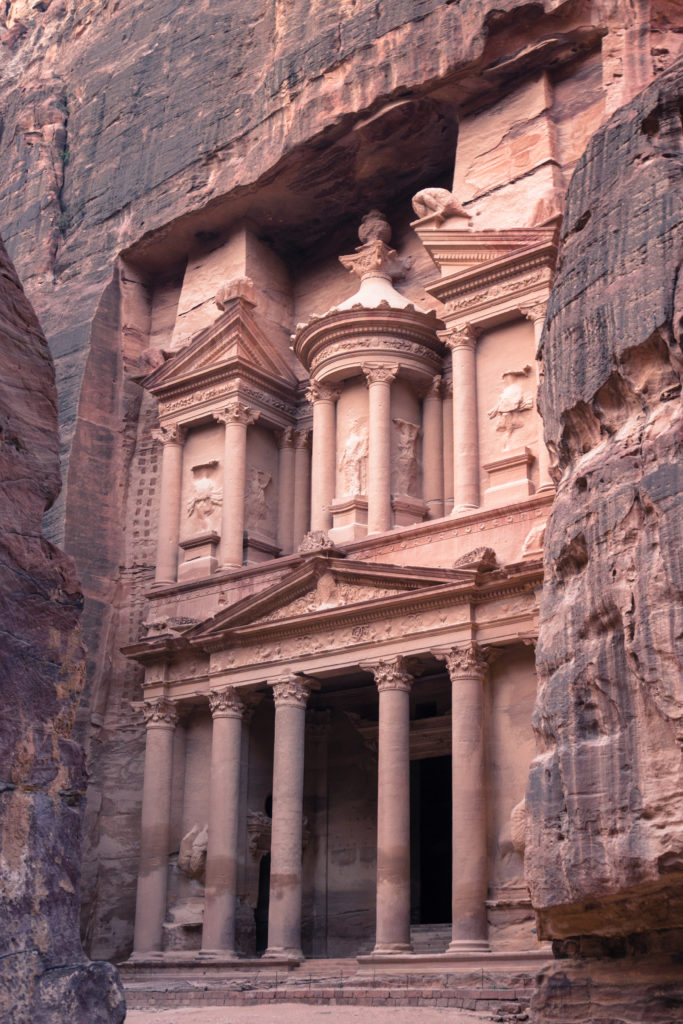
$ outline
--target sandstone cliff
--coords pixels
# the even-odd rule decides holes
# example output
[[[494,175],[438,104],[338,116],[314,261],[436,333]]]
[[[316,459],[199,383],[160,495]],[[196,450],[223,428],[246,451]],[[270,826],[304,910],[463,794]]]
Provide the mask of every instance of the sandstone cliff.
[[[57,408],[53,366],[42,331],[0,242],[0,599],[3,714],[0,732],[0,888],[3,894],[3,921],[0,940],[0,1017],[9,1024],[51,1024],[66,1020],[88,1024],[123,1021],[123,995],[115,970],[109,964],[91,963],[83,956],[78,932],[81,819],[86,782],[82,749],[70,738],[78,699],[84,682],[84,652],[80,640],[81,597],[72,560],[43,539],[41,520],[44,509],[54,501],[60,486],[57,437]]]
[[[535,1004],[539,1020],[671,1021],[683,1018],[683,985],[679,968],[683,951],[683,575],[681,561],[683,494],[681,400],[683,296],[680,275],[683,246],[683,136],[681,118],[683,63],[679,63],[613,116],[591,141],[569,188],[559,270],[551,299],[542,350],[545,373],[540,399],[547,437],[557,453],[559,485],[545,540],[545,575],[537,660],[540,682],[535,725],[543,750],[532,766],[528,798],[527,872],[542,937],[553,939],[560,959],[544,980]]]

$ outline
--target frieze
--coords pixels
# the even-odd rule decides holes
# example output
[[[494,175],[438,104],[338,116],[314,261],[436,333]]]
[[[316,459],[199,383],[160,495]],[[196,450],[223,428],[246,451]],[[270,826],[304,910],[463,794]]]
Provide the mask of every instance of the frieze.
[[[276,398],[267,392],[236,383],[234,379],[224,383],[194,390],[175,399],[159,399],[159,413],[162,418],[172,413],[198,406],[230,394],[235,395],[237,391],[239,396],[247,398],[269,408],[275,409],[292,418],[296,416],[296,407],[292,404]]]
[[[457,312],[470,307],[487,303],[500,298],[520,293],[533,286],[543,283],[549,285],[552,277],[552,272],[548,269],[505,281],[482,288],[477,288],[466,292],[459,297],[446,302],[446,311],[450,313]]]
[[[387,333],[387,337],[367,336],[361,336],[354,339],[327,345],[311,359],[311,371],[314,372],[321,363],[342,354],[362,351],[371,348],[389,353],[403,353],[429,363],[436,367],[440,366],[441,356],[425,345],[398,339]]]

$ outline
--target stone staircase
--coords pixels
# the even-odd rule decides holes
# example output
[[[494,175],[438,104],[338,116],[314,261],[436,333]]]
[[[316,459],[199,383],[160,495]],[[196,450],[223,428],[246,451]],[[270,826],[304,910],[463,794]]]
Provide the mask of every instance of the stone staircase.
[[[409,965],[359,963],[355,958],[307,960],[295,967],[272,967],[252,961],[249,969],[206,964],[147,966],[128,963],[120,966],[129,1009],[141,1009],[293,1003],[320,1005],[395,1006],[433,1006],[472,1010],[500,1020],[524,1020],[531,996],[537,966],[530,964],[508,965],[505,970],[473,969],[456,969],[444,963],[439,970],[423,968],[419,961]],[[441,928],[425,927],[419,941],[428,944],[439,939],[439,952],[443,949]]]

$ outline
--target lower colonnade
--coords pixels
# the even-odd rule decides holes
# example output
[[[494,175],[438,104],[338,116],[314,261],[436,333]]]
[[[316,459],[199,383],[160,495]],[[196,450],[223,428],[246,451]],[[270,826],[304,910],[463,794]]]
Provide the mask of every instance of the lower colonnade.
[[[452,935],[447,954],[480,953],[487,950],[487,835],[484,748],[484,692],[487,670],[487,651],[473,642],[432,653],[447,669],[452,691]],[[372,956],[393,956],[411,953],[410,694],[415,681],[406,658],[397,656],[360,664],[360,669],[372,675],[378,693],[376,937]],[[307,708],[311,694],[321,690],[321,682],[301,673],[267,681],[275,709],[273,752],[271,860],[266,960],[302,960],[302,835],[304,824],[304,757]],[[227,686],[213,689],[206,695],[212,718],[208,823],[201,958],[234,959],[238,870],[243,732],[255,703],[263,696],[252,687]],[[167,892],[173,777],[173,735],[180,705],[164,695],[143,701],[146,729],[146,750],[142,813],[141,850],[136,913],[134,959],[161,956]]]

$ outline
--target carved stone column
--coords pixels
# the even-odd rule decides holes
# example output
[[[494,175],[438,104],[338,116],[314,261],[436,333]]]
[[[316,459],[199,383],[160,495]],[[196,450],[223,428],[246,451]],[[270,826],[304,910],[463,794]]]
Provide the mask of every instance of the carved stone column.
[[[205,904],[202,937],[202,954],[220,952],[224,956],[235,956],[235,926],[236,904],[238,819],[240,790],[240,762],[243,703],[231,686],[221,690],[211,691],[209,700],[213,721],[212,733],[208,841],[206,867]]]
[[[160,954],[162,950],[162,926],[165,919],[171,809],[171,795],[173,756],[173,734],[178,719],[175,703],[163,696],[152,700],[143,701],[143,711],[146,727],[146,744],[142,801],[141,844],[137,891],[134,942],[134,955]]]
[[[379,365],[375,366],[365,364],[361,367],[367,379],[369,394],[368,478],[368,534],[390,531],[392,524],[391,487],[391,384],[398,371],[398,365]]]
[[[312,531],[319,530],[326,532],[331,528],[332,518],[330,507],[335,495],[336,461],[336,402],[340,394],[339,389],[312,381],[307,395],[313,406],[313,422],[311,484],[311,518],[310,527]]]
[[[443,431],[441,389],[441,376],[435,376],[423,399],[423,498],[427,506],[429,520],[440,518],[444,515]]]
[[[310,467],[311,430],[304,429],[295,431],[294,505],[292,550],[297,550],[303,538],[309,529],[310,519],[310,500],[311,496]]]
[[[246,461],[247,427],[258,418],[259,413],[237,400],[232,400],[226,407],[223,413],[216,416],[217,420],[225,424],[224,461],[223,466],[223,492],[221,542],[221,558],[222,568],[232,569],[241,567],[243,559],[243,547],[245,514],[244,509],[246,478]]]
[[[275,707],[275,722],[273,772],[273,801],[268,939],[268,947],[264,956],[276,958],[287,957],[302,959],[301,940],[302,862],[303,796],[305,721],[306,706],[314,681],[294,676],[289,679],[272,684]]]
[[[486,661],[478,645],[472,643],[451,649],[445,658],[452,685],[452,923],[452,939],[449,952],[488,950],[486,904],[488,890],[486,793],[484,763],[484,683],[486,671]]]
[[[538,426],[538,460],[539,482],[538,492],[546,492],[554,490],[554,485],[550,473],[550,457],[545,441],[543,422],[535,404]],[[521,310],[524,317],[533,323],[534,331],[535,348],[537,353],[540,345],[546,314],[546,303],[541,302]],[[537,389],[540,379],[541,365],[536,359]]]
[[[453,449],[454,431],[453,408],[453,395],[452,380],[444,379],[442,383],[443,446],[443,470],[444,514],[448,515],[452,511],[454,502],[454,458]]]
[[[288,427],[278,432],[277,436],[279,451],[279,466],[278,483],[279,487],[278,502],[278,543],[282,554],[289,554],[292,550],[295,495],[294,491],[295,471],[295,433],[294,428]]]
[[[158,585],[176,582],[177,578],[181,490],[184,429],[175,424],[164,426],[152,432],[152,437],[163,444],[162,454],[156,571],[154,580]]]
[[[410,783],[409,704],[412,676],[407,672],[402,657],[370,666],[379,692],[377,866],[376,935],[375,954],[410,952]]]
[[[470,324],[458,329],[452,328],[438,334],[452,353],[453,379],[453,414],[454,431],[453,438],[454,460],[454,513],[479,507],[479,450],[476,385],[476,334]]]

